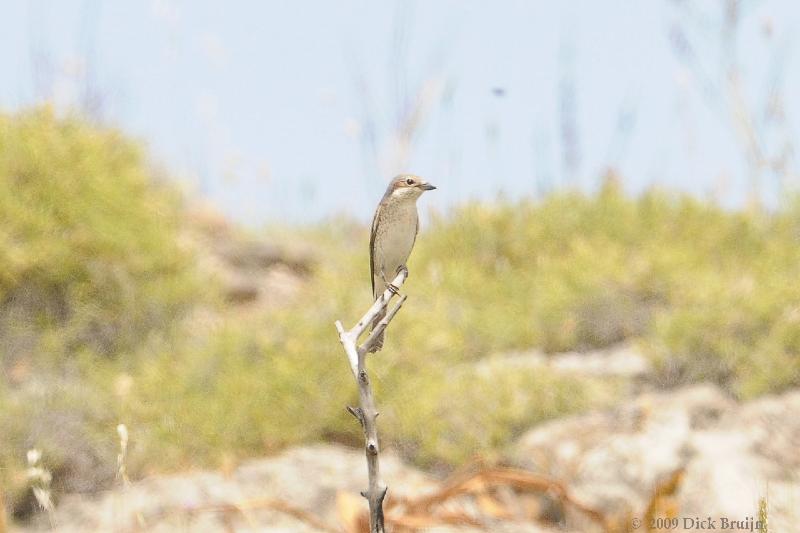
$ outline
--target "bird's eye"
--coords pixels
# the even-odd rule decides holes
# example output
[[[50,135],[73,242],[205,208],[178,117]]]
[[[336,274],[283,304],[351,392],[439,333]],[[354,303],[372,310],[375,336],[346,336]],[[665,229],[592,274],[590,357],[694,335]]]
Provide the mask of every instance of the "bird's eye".
[[[412,185],[414,184],[414,180],[412,178],[409,178],[405,180],[407,185]]]

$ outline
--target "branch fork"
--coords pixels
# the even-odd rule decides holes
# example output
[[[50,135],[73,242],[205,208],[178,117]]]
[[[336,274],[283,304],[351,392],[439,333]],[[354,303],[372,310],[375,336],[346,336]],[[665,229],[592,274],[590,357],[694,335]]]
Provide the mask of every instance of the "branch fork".
[[[348,411],[358,420],[364,431],[365,439],[365,453],[367,461],[369,482],[368,489],[361,493],[369,502],[371,533],[384,533],[383,501],[389,488],[380,480],[379,456],[380,450],[376,420],[378,415],[365,363],[366,356],[376,340],[387,327],[407,299],[405,295],[400,296],[392,308],[387,311],[384,317],[377,325],[362,344],[358,346],[358,340],[377,316],[388,307],[391,300],[404,283],[408,275],[407,270],[403,269],[396,276],[390,285],[351,330],[345,330],[341,322],[337,320],[335,324],[339,335],[339,339],[347,355],[351,370],[359,390],[359,407],[347,407]]]

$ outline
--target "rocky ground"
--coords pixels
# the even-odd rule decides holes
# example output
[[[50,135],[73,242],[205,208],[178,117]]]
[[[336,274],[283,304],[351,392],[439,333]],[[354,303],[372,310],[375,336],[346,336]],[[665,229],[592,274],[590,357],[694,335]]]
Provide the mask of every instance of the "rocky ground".
[[[647,523],[660,517],[677,518],[678,532],[699,530],[699,519],[711,517],[719,531],[723,519],[740,520],[740,530],[756,529],[760,500],[766,497],[770,531],[787,532],[800,530],[800,413],[800,390],[739,405],[714,386],[701,385],[668,392],[646,392],[614,409],[548,422],[531,429],[508,449],[503,465],[477,464],[442,481],[403,463],[389,451],[382,459],[383,475],[390,487],[386,520],[400,531],[404,525],[431,531],[647,531]],[[147,479],[92,497],[74,495],[63,498],[51,516],[11,531],[49,529],[51,519],[56,531],[267,531],[271,532],[358,531],[364,504],[358,493],[365,485],[365,467],[362,451],[322,444],[287,450],[278,456],[244,463],[231,472],[198,472]]]

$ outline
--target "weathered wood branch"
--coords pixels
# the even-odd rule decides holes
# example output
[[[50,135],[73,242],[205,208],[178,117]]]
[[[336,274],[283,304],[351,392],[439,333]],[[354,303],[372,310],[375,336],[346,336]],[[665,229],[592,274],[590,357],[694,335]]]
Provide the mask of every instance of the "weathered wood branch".
[[[394,306],[389,310],[360,347],[357,341],[377,316],[388,307],[390,301],[396,293],[387,288],[352,329],[346,331],[340,321],[336,321],[336,327],[339,334],[339,339],[347,355],[349,363],[359,391],[359,407],[347,407],[348,411],[358,420],[362,427],[365,437],[365,451],[367,462],[369,483],[367,490],[361,493],[369,502],[371,533],[384,533],[383,501],[389,488],[380,479],[379,455],[380,451],[376,420],[378,415],[365,363],[366,356],[375,341],[386,328],[405,302],[406,296],[401,296]],[[391,283],[398,290],[404,283],[408,274],[406,270],[401,270]]]

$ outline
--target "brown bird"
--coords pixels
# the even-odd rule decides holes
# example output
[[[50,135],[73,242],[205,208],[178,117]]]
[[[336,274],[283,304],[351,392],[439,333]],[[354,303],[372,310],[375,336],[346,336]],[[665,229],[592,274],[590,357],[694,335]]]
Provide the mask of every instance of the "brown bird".
[[[414,245],[419,226],[416,202],[423,192],[437,188],[415,175],[403,174],[392,179],[376,210],[372,223],[370,242],[370,267],[373,296],[376,300],[389,286],[391,281],[402,269],[406,269],[406,263]],[[377,338],[369,352],[376,352],[382,348],[384,341],[384,334]],[[372,326],[373,330],[385,315],[385,309],[373,320]]]

